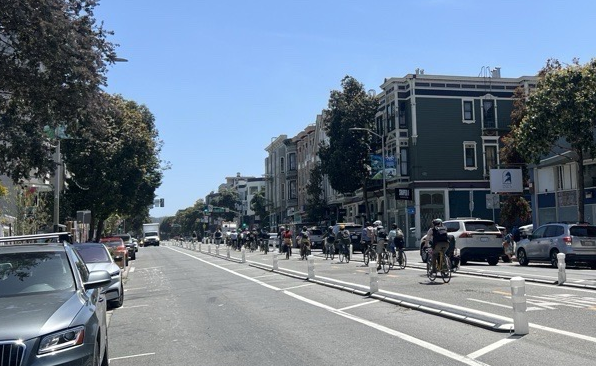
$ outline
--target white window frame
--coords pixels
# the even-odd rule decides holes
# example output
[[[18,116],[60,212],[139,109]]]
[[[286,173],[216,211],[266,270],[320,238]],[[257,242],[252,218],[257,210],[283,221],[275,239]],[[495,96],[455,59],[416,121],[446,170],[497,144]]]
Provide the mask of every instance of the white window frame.
[[[476,122],[475,117],[474,99],[467,98],[463,98],[465,99],[462,99],[462,122],[468,124],[473,124]],[[472,110],[471,108],[472,118],[470,119],[466,119],[465,116],[465,104],[469,102],[470,104],[471,102]]]
[[[496,164],[495,168],[499,167],[500,161],[500,156],[499,158],[500,153],[499,148],[498,139],[491,137],[492,138],[484,139],[483,137],[483,155],[484,175],[488,177],[490,175],[490,171],[488,169],[487,159],[486,148],[490,146],[495,147],[496,147]]]
[[[484,102],[487,101],[492,101],[493,105],[494,113],[494,127],[489,127],[492,128],[498,128],[498,120],[497,105],[497,101],[495,97],[489,94],[488,94],[482,98],[480,103],[481,109],[481,115],[482,129],[485,129],[484,110]]]
[[[473,141],[464,141],[463,144],[463,157],[464,169],[467,170],[477,170],[478,168],[477,155],[477,142]],[[466,157],[466,150],[469,148],[473,149],[474,155],[474,166],[467,166]]]

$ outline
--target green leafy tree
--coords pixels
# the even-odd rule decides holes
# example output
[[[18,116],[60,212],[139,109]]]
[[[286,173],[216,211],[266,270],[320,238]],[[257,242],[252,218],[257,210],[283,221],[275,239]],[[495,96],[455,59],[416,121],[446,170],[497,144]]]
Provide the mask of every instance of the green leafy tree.
[[[517,149],[513,132],[523,119],[526,114],[526,96],[523,88],[519,87],[514,91],[513,102],[513,109],[511,115],[511,126],[512,130],[501,138],[503,146],[500,151],[500,159],[501,163],[508,166],[522,169],[523,183],[523,187],[527,186],[528,176],[527,162]],[[506,196],[501,209],[501,224],[509,227],[528,222],[531,217],[531,209],[530,205],[525,198],[518,194],[510,194]]]
[[[211,203],[214,206],[226,208],[230,210],[235,211],[237,206],[240,202],[239,197],[237,191],[229,188],[223,188],[219,190],[219,195],[215,196]],[[237,214],[233,212],[216,213],[218,215],[226,221],[232,221]]]
[[[139,222],[145,222],[148,217],[148,208],[153,202],[156,190],[161,183],[163,171],[169,167],[159,159],[162,143],[158,138],[158,132],[155,127],[153,115],[146,107],[118,96],[103,95],[109,108],[105,110],[104,119],[105,129],[84,135],[80,139],[65,140],[63,151],[64,155],[63,160],[70,175],[66,180],[68,187],[63,195],[65,204],[61,206],[62,217],[75,217],[76,211],[84,208],[91,210],[93,218],[92,225],[97,225],[97,232],[102,233],[104,220],[115,213],[121,217],[136,217]]]
[[[255,213],[255,215],[260,217],[261,223],[261,227],[266,227],[270,226],[269,224],[268,207],[267,202],[264,196],[265,192],[264,189],[262,189],[253,196],[250,202],[250,207]]]
[[[330,142],[321,146],[318,154],[320,158],[322,170],[327,174],[332,188],[342,194],[352,193],[358,189],[363,188],[365,202],[367,202],[367,179],[370,173],[369,157],[373,135],[364,131],[353,131],[349,128],[365,128],[373,131],[375,116],[378,106],[378,102],[375,97],[366,93],[363,85],[351,76],[347,76],[342,79],[342,91],[331,90],[328,108],[324,112],[324,128]]]
[[[306,210],[309,222],[318,222],[325,217],[327,206],[323,193],[323,172],[320,163],[317,163],[311,170],[310,175],[310,179],[306,186],[307,200]]]
[[[47,133],[53,134],[58,126],[64,126],[68,135],[75,136],[82,127],[102,128],[94,124],[98,119],[90,117],[102,113],[101,98],[97,98],[101,86],[106,85],[106,65],[115,61],[114,45],[107,41],[108,32],[96,24],[93,12],[98,0],[0,0],[0,103],[0,157],[0,174],[6,174],[19,183],[33,172],[39,177],[55,170],[52,158],[55,142]],[[90,123],[96,126],[84,125]]]
[[[594,139],[594,129],[596,121],[596,58],[584,65],[579,65],[576,59],[571,65],[562,66],[557,60],[549,60],[540,74],[541,78],[536,88],[530,95],[527,101],[527,113],[518,127],[513,130],[518,151],[531,162],[538,163],[542,157],[552,154],[566,156],[569,160],[577,163],[577,181],[578,185],[577,194],[578,220],[583,222],[585,217],[584,196],[584,172],[585,168],[584,159],[596,157],[596,143]]]

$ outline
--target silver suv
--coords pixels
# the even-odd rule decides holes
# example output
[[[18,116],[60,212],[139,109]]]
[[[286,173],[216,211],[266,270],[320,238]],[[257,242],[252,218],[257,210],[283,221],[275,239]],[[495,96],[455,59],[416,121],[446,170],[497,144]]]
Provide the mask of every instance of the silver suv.
[[[517,242],[516,253],[518,261],[523,266],[528,265],[530,261],[550,262],[553,267],[557,267],[557,253],[565,253],[567,263],[588,263],[592,268],[596,268],[596,226],[584,223],[580,224],[560,223],[549,223],[539,227],[526,239]]]
[[[450,236],[455,239],[455,246],[459,251],[462,265],[464,265],[469,261],[486,261],[490,265],[497,265],[500,257],[503,253],[503,236],[494,221],[477,218],[456,218],[444,221],[443,223],[446,227]],[[423,253],[426,242],[426,235],[421,240],[421,255],[424,261]]]

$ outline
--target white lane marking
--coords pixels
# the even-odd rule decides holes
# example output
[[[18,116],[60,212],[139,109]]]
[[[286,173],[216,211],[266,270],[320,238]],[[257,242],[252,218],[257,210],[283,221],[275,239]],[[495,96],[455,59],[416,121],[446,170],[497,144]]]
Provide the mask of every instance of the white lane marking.
[[[313,283],[309,283],[307,284],[299,285],[291,287],[290,287],[283,289],[279,289],[282,291],[294,289],[304,287],[316,285]]]
[[[151,353],[147,353],[132,355],[119,357],[111,358],[109,360],[110,362],[116,360],[126,359],[130,358],[146,356],[155,355],[155,353],[153,352]]]
[[[126,288],[125,287],[124,292],[138,290],[145,290],[148,288],[146,287],[139,287],[135,288]]]
[[[150,270],[162,268],[165,266],[155,266],[153,267],[142,268],[138,269],[141,271],[146,270]]]
[[[281,289],[263,282],[241,274],[191,255],[172,248],[164,247],[190,257],[223,270],[264,286],[265,287],[272,289],[279,292]],[[534,323],[530,323],[529,326],[534,328],[559,334],[574,338],[580,339],[591,342],[596,343],[596,338],[580,334],[539,325]],[[449,305],[453,308],[463,310],[467,312],[489,316],[511,323],[513,323],[513,319],[511,318],[498,315],[477,310],[454,305]],[[419,299],[431,304],[444,305],[444,303],[415,297],[381,290],[382,293],[394,294],[412,299]],[[363,287],[359,285],[340,281],[336,282],[340,282],[358,287]],[[349,317],[351,315],[347,313],[338,312],[340,315]],[[332,311],[338,311],[325,305],[321,304]],[[300,295],[291,294],[295,297]],[[289,292],[285,292],[283,293],[292,294]],[[593,293],[593,291],[585,291],[589,292]]]
[[[248,276],[241,274],[229,269],[197,257],[189,253],[182,252],[173,248],[165,247],[171,250],[190,257],[191,258],[195,259],[204,263],[220,269],[240,277],[256,283],[261,285],[265,287],[277,291],[281,289],[263,282]]]
[[[264,278],[268,277],[279,276],[276,274],[266,274],[268,275],[264,275],[252,277],[257,279],[260,278]]]
[[[362,303],[346,307],[337,310],[342,311],[343,311],[351,309],[362,306],[368,305],[379,302],[381,300],[373,300],[373,301]]]
[[[486,366],[487,364],[469,358],[428,342],[406,334],[367,320],[333,308],[329,306],[287,291],[284,291],[284,293],[296,299],[329,311],[346,318],[375,329],[421,347],[428,350],[449,358],[453,359],[468,365],[479,366]]]
[[[119,308],[118,309],[118,310],[123,309],[129,309],[141,307],[147,307],[150,305],[136,305],[132,306],[123,306]]]
[[[467,355],[467,357],[472,358],[470,359],[475,359],[495,350],[501,347],[521,338],[521,337],[517,336],[513,336],[508,338],[502,339],[494,343],[474,352]]]
[[[511,305],[507,305],[490,302],[477,299],[469,298],[467,300],[473,301],[486,304],[492,305],[509,309],[513,309]],[[527,310],[528,311],[545,310],[545,309],[537,307],[528,307]]]

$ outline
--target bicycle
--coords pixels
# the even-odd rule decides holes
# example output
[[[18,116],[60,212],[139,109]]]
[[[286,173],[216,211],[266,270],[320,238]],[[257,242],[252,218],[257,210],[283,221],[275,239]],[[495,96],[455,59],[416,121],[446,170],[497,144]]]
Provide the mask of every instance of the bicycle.
[[[350,245],[343,243],[340,244],[339,253],[339,258],[340,262],[343,262],[345,258],[346,263],[349,263],[350,259],[349,246]]]
[[[307,259],[307,258],[311,253],[310,247],[310,243],[301,243],[300,252],[301,259],[303,260]]]
[[[451,264],[449,258],[444,251],[440,251],[437,259],[436,268],[439,270],[435,271],[432,270],[432,258],[433,250],[430,246],[425,250],[428,256],[427,265],[427,275],[430,281],[434,282],[437,276],[437,271],[441,274],[442,279],[444,283],[448,283],[451,278]]]
[[[333,242],[326,242],[325,245],[326,246],[325,249],[326,249],[325,258],[326,260],[329,259],[333,260],[335,255],[335,247]]]
[[[391,252],[384,246],[381,255],[381,262],[380,264],[382,268],[384,273],[388,273],[390,269],[392,269],[395,263],[395,257],[393,253]]]
[[[367,267],[371,260],[376,261],[377,256],[376,249],[376,245],[372,243],[370,243],[364,253],[364,263]]]

